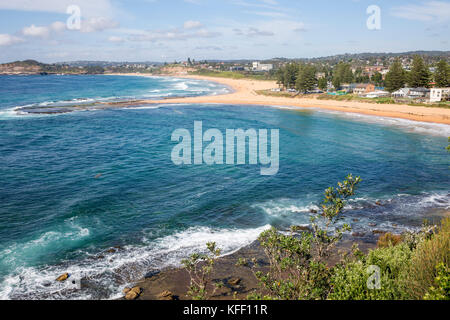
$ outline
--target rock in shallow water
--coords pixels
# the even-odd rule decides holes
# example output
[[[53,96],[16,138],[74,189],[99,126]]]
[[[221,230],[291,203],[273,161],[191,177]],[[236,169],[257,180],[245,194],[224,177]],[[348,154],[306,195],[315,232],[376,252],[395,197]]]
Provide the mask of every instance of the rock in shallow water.
[[[240,285],[238,284],[242,281],[241,280],[240,278],[232,278],[228,280],[228,284],[232,285],[230,286],[235,286]]]
[[[56,281],[63,282],[69,278],[71,276],[67,273],[66,273],[62,275],[57,278]]]
[[[165,290],[167,291],[164,291],[158,295],[158,299],[161,300],[175,300],[175,297],[171,291]]]
[[[139,287],[134,287],[126,293],[125,298],[125,299],[130,300],[134,300],[138,298],[141,294],[142,293],[142,289]]]

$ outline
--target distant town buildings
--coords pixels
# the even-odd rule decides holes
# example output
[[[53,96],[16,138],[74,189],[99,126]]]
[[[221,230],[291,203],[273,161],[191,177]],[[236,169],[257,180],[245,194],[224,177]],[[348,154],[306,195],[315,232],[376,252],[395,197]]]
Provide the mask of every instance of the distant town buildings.
[[[360,95],[361,95],[376,91],[375,90],[375,85],[373,84],[358,84],[354,87],[353,92],[354,93]]]
[[[450,87],[446,88],[432,88],[430,92],[430,102],[438,102],[447,101],[450,97]]]
[[[259,72],[267,72],[273,70],[273,64],[262,64],[259,62],[253,62],[252,69],[252,71]]]

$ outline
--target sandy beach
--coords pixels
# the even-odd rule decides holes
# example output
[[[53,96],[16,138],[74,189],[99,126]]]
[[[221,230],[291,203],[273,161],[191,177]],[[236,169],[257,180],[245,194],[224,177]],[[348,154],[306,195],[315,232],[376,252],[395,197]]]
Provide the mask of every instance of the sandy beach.
[[[170,103],[185,103],[247,105],[262,105],[311,108],[317,108],[337,111],[404,119],[425,122],[446,124],[450,124],[450,109],[392,104],[381,104],[346,101],[321,100],[313,98],[295,98],[268,96],[257,94],[258,90],[266,90],[278,87],[275,81],[264,81],[241,79],[237,80],[235,79],[189,75],[167,75],[183,78],[213,81],[219,83],[226,85],[233,89],[232,93],[221,95],[170,99]],[[149,100],[145,103],[155,103],[153,104],[167,103],[169,100]],[[123,75],[146,76],[142,74],[125,74]]]

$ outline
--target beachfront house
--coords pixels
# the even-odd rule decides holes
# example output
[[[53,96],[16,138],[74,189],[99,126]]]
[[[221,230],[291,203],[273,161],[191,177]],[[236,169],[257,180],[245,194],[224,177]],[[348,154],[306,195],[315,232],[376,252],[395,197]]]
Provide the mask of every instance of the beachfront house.
[[[256,72],[267,72],[273,70],[273,64],[262,64],[259,62],[253,62],[253,65],[252,70]]]
[[[446,87],[448,88],[432,88],[430,91],[430,102],[439,102],[446,101],[450,100],[450,87]]]
[[[362,95],[366,98],[374,98],[387,97],[391,94],[389,92],[381,90],[376,90],[378,91],[375,91],[364,94]]]
[[[402,88],[392,93],[392,97],[397,98],[405,98],[409,96],[410,88]]]
[[[429,89],[421,87],[417,88],[411,88],[409,93],[408,97],[415,99],[419,98],[423,98],[427,97],[430,93],[430,89]]]
[[[375,90],[375,85],[373,84],[359,84],[353,89],[353,93],[360,95],[368,94],[368,93],[376,91]]]

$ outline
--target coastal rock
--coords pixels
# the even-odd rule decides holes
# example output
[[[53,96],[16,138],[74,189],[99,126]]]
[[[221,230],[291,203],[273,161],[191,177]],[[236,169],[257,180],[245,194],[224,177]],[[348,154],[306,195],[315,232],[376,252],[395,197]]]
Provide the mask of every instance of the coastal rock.
[[[139,287],[135,287],[131,289],[131,290],[126,293],[125,298],[125,299],[130,300],[134,300],[138,298],[141,294],[142,293],[142,289]]]
[[[376,204],[378,206],[382,206],[382,205],[381,201],[377,201]]]
[[[158,299],[161,300],[175,300],[175,297],[171,291],[165,290],[167,291],[164,291],[158,295]]]
[[[240,285],[238,284],[242,281],[241,280],[240,278],[232,278],[228,280],[228,284],[232,285],[230,286],[235,286]]]
[[[131,291],[131,288],[124,288],[123,291],[124,294],[126,294]]]
[[[355,218],[351,220],[354,222],[359,222],[360,220]]]
[[[159,271],[154,271],[150,272],[147,272],[149,273],[145,274],[144,278],[147,279],[149,279],[156,276],[161,272]]]
[[[312,210],[311,208],[310,213],[315,214],[319,213],[318,212],[317,210],[313,209]]]
[[[386,231],[380,230],[373,230],[372,233],[374,234],[378,234],[382,235],[388,233]]]
[[[355,237],[364,237],[365,235],[365,233],[359,232],[356,232],[352,233],[352,236]]]
[[[65,281],[70,277],[69,273],[66,273],[61,275],[55,280],[59,282],[63,282]]]
[[[369,223],[368,226],[371,227],[375,227],[378,225],[374,223]]]
[[[292,226],[291,229],[292,232],[310,232],[313,230],[308,226]]]

